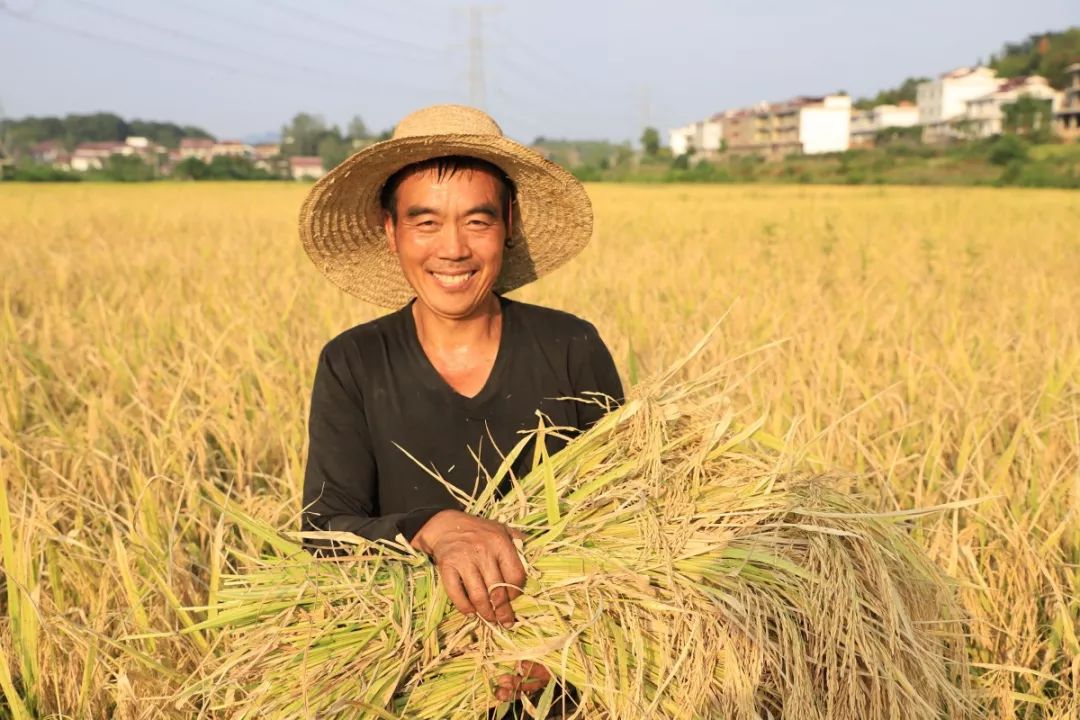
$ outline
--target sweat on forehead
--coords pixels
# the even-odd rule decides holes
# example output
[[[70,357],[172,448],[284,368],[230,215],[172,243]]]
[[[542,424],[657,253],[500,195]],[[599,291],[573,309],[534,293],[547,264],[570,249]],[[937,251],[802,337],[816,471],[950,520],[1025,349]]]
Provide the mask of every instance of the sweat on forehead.
[[[500,167],[483,159],[466,156],[442,156],[407,165],[391,175],[384,184],[380,194],[380,204],[383,210],[389,213],[395,223],[397,219],[397,190],[405,179],[417,173],[434,172],[436,179],[440,181],[452,177],[462,171],[474,172],[479,171],[492,175],[498,182],[501,203],[505,214],[515,197],[516,189],[513,182]]]

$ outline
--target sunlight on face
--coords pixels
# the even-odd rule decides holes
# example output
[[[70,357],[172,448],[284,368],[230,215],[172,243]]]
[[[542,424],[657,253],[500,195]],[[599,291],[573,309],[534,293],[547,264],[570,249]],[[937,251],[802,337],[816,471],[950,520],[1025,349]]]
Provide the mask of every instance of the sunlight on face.
[[[464,169],[448,177],[438,178],[434,169],[411,174],[401,182],[396,191],[396,223],[388,214],[384,223],[391,251],[397,254],[405,277],[416,293],[418,301],[435,314],[443,318],[461,319],[473,316],[488,299],[501,269],[507,229],[500,199],[499,181],[487,171]]]

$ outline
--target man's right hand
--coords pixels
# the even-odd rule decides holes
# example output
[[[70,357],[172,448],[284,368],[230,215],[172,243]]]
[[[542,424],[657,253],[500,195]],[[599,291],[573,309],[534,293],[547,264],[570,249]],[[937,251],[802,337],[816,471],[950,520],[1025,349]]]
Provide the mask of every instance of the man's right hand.
[[[443,510],[429,519],[413,537],[411,545],[429,555],[436,565],[449,598],[460,612],[467,614],[477,613],[486,620],[510,627],[515,620],[510,601],[520,595],[526,580],[526,574],[513,542],[514,538],[525,539],[521,533],[497,522],[455,510]]]

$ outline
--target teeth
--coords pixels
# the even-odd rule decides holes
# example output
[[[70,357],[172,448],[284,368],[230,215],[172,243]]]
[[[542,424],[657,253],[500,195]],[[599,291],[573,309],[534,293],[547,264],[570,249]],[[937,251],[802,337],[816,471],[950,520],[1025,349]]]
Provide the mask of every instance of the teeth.
[[[441,283],[446,285],[457,286],[463,285],[473,274],[472,272],[457,274],[450,274],[434,273],[431,274]]]

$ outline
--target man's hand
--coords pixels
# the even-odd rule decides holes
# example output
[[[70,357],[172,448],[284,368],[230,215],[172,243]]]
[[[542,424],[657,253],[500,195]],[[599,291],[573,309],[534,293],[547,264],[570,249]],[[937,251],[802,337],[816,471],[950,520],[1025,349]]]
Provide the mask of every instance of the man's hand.
[[[529,694],[542,689],[547,685],[551,677],[550,672],[541,664],[530,661],[522,661],[518,663],[516,674],[503,674],[496,679],[497,686],[495,692],[497,699],[501,701],[515,700],[521,694]]]
[[[412,539],[411,545],[429,555],[436,565],[448,596],[458,610],[465,614],[477,613],[486,620],[510,627],[515,619],[509,602],[519,596],[526,580],[526,574],[513,542],[514,538],[524,539],[523,534],[500,523],[455,510],[443,510],[426,522]]]

